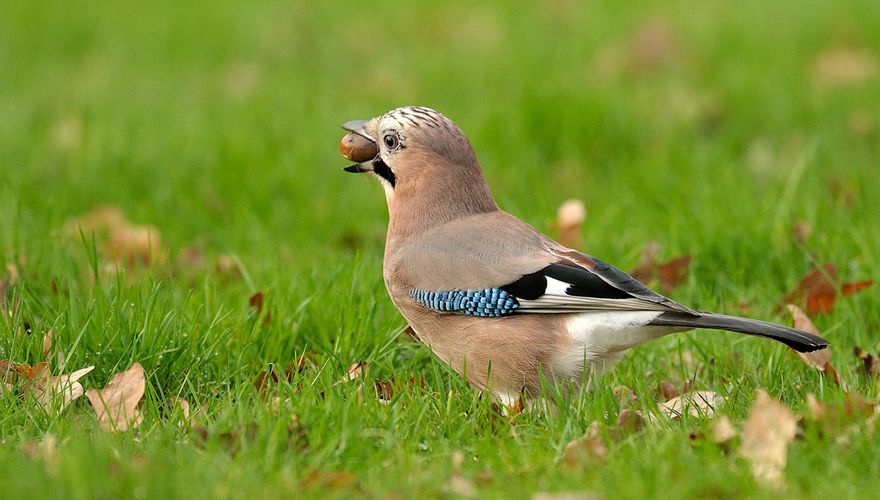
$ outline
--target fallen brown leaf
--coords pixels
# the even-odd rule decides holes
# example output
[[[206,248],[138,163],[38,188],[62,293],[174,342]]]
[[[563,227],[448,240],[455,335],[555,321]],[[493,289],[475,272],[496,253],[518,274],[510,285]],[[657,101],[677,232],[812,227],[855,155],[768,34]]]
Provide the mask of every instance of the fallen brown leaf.
[[[319,488],[325,491],[330,491],[347,489],[355,483],[356,477],[349,473],[341,471],[326,471],[312,470],[300,484],[301,488],[306,490],[314,488]]]
[[[690,256],[685,255],[671,259],[658,265],[658,274],[661,288],[668,291],[676,288],[686,280],[690,264],[692,260]]]
[[[797,244],[801,245],[805,244],[812,234],[813,230],[812,226],[809,222],[802,220],[797,220],[792,226],[791,232],[792,238]]]
[[[783,298],[783,304],[794,304],[806,310],[808,315],[826,314],[831,312],[837,297],[837,269],[832,263],[826,263],[819,267],[815,267],[790,291]],[[841,285],[841,294],[848,296],[858,292],[872,285],[874,280],[864,280],[851,283],[845,283]]]
[[[729,418],[725,416],[721,416],[713,422],[711,429],[712,431],[712,439],[714,443],[721,445],[733,440],[737,434],[736,430]]]
[[[261,315],[263,312],[265,301],[265,293],[260,291],[253,293],[249,298],[248,301],[249,306],[257,312],[257,316]],[[268,310],[263,318],[263,324],[268,324],[271,320]]]
[[[642,22],[637,28],[630,42],[630,55],[632,68],[641,73],[652,71],[676,58],[681,57],[682,48],[672,26],[665,18],[651,18]]]
[[[271,385],[278,383],[279,379],[278,375],[274,372],[274,365],[270,364],[268,369],[260,372],[257,377],[254,383],[254,387],[261,396],[265,396]]]
[[[314,351],[307,351],[297,358],[290,361],[283,373],[285,379],[288,383],[292,382],[297,374],[301,374],[309,367],[315,367],[315,357],[318,353]],[[270,363],[267,369],[259,373],[254,383],[254,387],[262,397],[266,397],[272,385],[277,385],[280,379],[276,363]]]
[[[33,366],[23,363],[15,363],[8,360],[0,360],[0,381],[4,382],[5,390],[13,390],[18,386],[24,393],[33,395],[45,408],[52,408],[53,401],[59,401],[57,409],[63,410],[74,400],[83,395],[83,386],[77,381],[94,369],[94,366],[87,367],[66,375],[52,376],[47,362],[42,362]]]
[[[24,442],[20,444],[20,448],[23,454],[28,458],[32,460],[41,460],[45,462],[47,466],[54,470],[57,465],[57,460],[58,456],[57,449],[57,437],[53,434],[47,434],[41,438]]]
[[[168,399],[168,406],[173,409],[179,408],[182,414],[185,421],[190,421],[190,405],[188,401],[178,396],[174,396]]]
[[[850,207],[854,203],[856,195],[856,187],[852,181],[846,180],[839,177],[833,177],[826,182],[826,187],[833,200],[844,207]]]
[[[638,402],[638,398],[632,389],[624,385],[618,385],[613,388],[612,392],[617,399],[621,408],[630,408],[635,406]]]
[[[260,291],[253,293],[249,298],[248,303],[250,307],[254,309],[259,313],[262,311],[264,304],[265,294]]]
[[[57,398],[60,403],[60,410],[65,409],[70,403],[84,394],[84,387],[77,381],[81,378],[92,371],[96,367],[90,366],[65,375],[50,377],[44,386],[35,388],[34,392],[42,404],[47,407]]]
[[[356,362],[350,366],[346,375],[334,385],[360,379],[362,376],[366,376],[369,370],[369,366],[367,362]]]
[[[744,425],[742,435],[742,442],[739,453],[751,463],[754,476],[758,479],[775,486],[783,486],[783,471],[787,462],[787,446],[794,439],[797,428],[797,418],[788,407],[771,397],[764,390],[758,390],[756,399],[751,409],[750,415]]]
[[[627,39],[617,41],[600,48],[596,52],[592,62],[593,67],[600,78],[607,81],[612,81],[618,79],[622,76],[645,76],[655,72],[669,63],[681,58],[681,47],[672,29],[666,20],[659,18],[651,18],[640,23]]]
[[[659,243],[655,240],[650,240],[645,245],[642,252],[638,266],[629,273],[640,282],[648,283],[653,280],[656,273],[656,260],[660,247]]]
[[[822,420],[825,416],[826,412],[826,408],[824,404],[818,401],[814,394],[808,393],[805,399],[805,403],[807,410],[807,417],[812,420],[817,421]]]
[[[216,258],[215,269],[219,275],[237,278],[242,276],[242,270],[239,264],[237,255],[221,255]]]
[[[48,363],[44,361],[33,366],[25,363],[16,363],[9,360],[0,360],[0,379],[4,380],[12,386],[19,385],[27,392],[37,390],[45,386],[48,382],[50,378],[50,372]]]
[[[606,446],[599,435],[599,422],[593,421],[587,429],[583,436],[568,443],[565,448],[562,458],[562,463],[565,467],[574,468],[583,463],[599,460],[603,460],[607,455],[608,451]]]
[[[445,489],[452,494],[467,498],[476,496],[477,490],[472,480],[462,474],[461,467],[464,461],[464,453],[457,451],[452,454],[452,468],[453,470]]]
[[[148,265],[154,262],[163,262],[166,255],[158,229],[154,226],[134,224],[127,219],[120,208],[112,205],[105,205],[98,208],[82,216],[68,220],[64,226],[64,232],[71,237],[79,238],[81,233],[90,236],[94,234],[103,254],[108,258],[115,261],[117,265],[124,264],[132,268],[137,264]]]
[[[841,288],[842,295],[848,296],[859,292],[873,285],[875,280],[862,280],[856,282],[848,283],[844,283]]]
[[[627,408],[620,411],[616,420],[615,432],[618,434],[629,434],[641,430],[644,426],[644,419],[641,412]]]
[[[6,278],[0,279],[0,305],[6,298],[6,294],[15,282],[18,281],[18,268],[11,262],[6,262]]]
[[[44,336],[42,348],[42,353],[44,357],[48,356],[48,355],[52,348],[54,340],[54,330],[50,329]]]
[[[375,379],[374,384],[377,398],[380,403],[386,404],[390,403],[393,398],[394,392],[393,387],[391,383],[387,381],[379,379]]]
[[[204,248],[201,244],[196,243],[185,247],[178,252],[176,262],[179,267],[186,269],[204,269],[207,265]]]
[[[106,429],[123,431],[140,425],[143,416],[138,411],[137,406],[144,394],[145,388],[145,376],[143,366],[135,362],[128,370],[115,374],[104,389],[98,390],[90,389],[86,394],[96,412],[101,426]]]
[[[870,50],[845,47],[831,47],[821,52],[814,61],[812,69],[812,78],[815,85],[822,88],[833,88],[856,85],[874,78],[878,73],[878,64],[876,56]]]
[[[5,305],[9,289],[17,282],[19,274],[17,267],[11,262],[7,262],[5,266],[7,275],[5,279],[0,279],[0,313],[6,315],[6,305]]]
[[[658,394],[662,397],[663,401],[668,401],[677,397],[681,394],[680,393],[673,383],[667,380],[663,380],[659,383],[658,390]]]
[[[559,206],[557,213],[557,225],[560,236],[560,243],[571,248],[579,248],[582,244],[582,225],[586,217],[586,209],[584,203],[580,200],[572,199],[566,201]]]
[[[846,394],[844,401],[844,410],[847,415],[852,418],[867,418],[877,413],[880,408],[876,402],[866,399],[863,395],[857,392],[850,392]]]
[[[659,243],[655,241],[649,241],[645,246],[641,256],[639,265],[629,273],[640,282],[649,283],[656,278],[664,290],[669,291],[681,285],[686,279],[692,258],[686,255],[673,258],[664,262],[658,263],[656,259],[660,248]]]
[[[849,131],[851,135],[857,138],[865,138],[871,134],[876,128],[874,114],[870,111],[866,109],[857,109],[852,112],[849,117],[848,124]]]
[[[661,413],[672,420],[676,420],[680,419],[682,415],[687,414],[694,417],[703,418],[714,418],[716,409],[727,400],[723,396],[711,391],[696,391],[689,393],[683,394],[657,406]]]
[[[862,361],[861,371],[868,376],[875,377],[880,376],[880,354],[871,354],[861,349],[860,347],[856,346],[853,350],[855,356]]]
[[[797,354],[804,363],[816,369],[824,374],[830,380],[839,386],[840,380],[838,375],[831,363],[831,351],[830,346],[820,350],[809,352],[798,352]],[[798,307],[792,304],[787,304],[787,307],[792,316],[794,328],[819,336],[820,334],[808,316]]]

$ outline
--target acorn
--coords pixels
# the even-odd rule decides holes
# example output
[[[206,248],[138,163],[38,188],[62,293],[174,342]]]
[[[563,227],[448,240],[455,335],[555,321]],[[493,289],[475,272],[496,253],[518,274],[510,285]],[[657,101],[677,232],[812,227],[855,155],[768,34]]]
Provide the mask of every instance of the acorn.
[[[378,155],[378,147],[376,143],[359,134],[352,132],[344,136],[340,142],[339,149],[342,155],[349,160],[359,163],[370,161]]]

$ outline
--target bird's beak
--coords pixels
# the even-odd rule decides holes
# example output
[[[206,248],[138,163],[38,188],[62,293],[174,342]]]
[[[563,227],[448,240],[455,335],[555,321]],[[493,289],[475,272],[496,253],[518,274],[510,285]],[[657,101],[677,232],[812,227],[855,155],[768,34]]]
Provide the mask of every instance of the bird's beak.
[[[356,164],[343,168],[346,172],[357,173],[372,171],[371,161],[379,155],[378,146],[376,142],[365,129],[368,122],[367,120],[357,120],[347,122],[342,125],[343,129],[349,132],[342,138],[339,147],[341,154],[347,159],[356,162]]]

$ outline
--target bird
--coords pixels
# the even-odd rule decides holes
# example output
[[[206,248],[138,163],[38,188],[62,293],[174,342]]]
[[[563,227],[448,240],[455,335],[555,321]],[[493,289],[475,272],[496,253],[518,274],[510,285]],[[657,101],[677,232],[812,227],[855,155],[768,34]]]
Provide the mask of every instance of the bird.
[[[347,132],[338,146],[343,157],[355,163],[343,169],[348,172],[372,174],[384,189],[389,215],[383,261],[383,279],[391,300],[423,344],[479,390],[490,393],[506,404],[513,404],[521,394],[539,395],[543,380],[583,381],[592,373],[606,370],[630,348],[665,335],[699,328],[731,331],[776,340],[802,353],[826,348],[830,343],[817,335],[765,321],[698,311],[653,291],[627,273],[595,257],[560,244],[523,221],[499,208],[488,186],[476,154],[462,130],[446,116],[428,107],[409,106],[397,108],[369,120],[348,121],[341,126]]]

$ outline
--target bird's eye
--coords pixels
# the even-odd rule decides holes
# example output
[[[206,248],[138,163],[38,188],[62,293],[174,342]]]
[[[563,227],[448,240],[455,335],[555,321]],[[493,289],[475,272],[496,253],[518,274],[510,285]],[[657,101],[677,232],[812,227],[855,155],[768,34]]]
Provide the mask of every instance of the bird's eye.
[[[392,149],[396,148],[399,144],[399,140],[397,136],[393,134],[389,134],[384,136],[384,142],[387,148]]]

